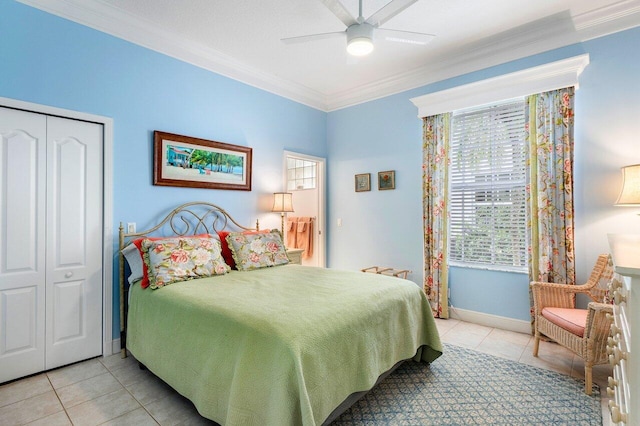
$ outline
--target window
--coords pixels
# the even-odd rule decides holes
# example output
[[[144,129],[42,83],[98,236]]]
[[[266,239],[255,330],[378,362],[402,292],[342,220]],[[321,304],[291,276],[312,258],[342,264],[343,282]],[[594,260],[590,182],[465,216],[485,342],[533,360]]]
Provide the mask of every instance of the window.
[[[452,263],[508,270],[526,270],[526,255],[525,164],[524,99],[518,99],[499,104],[453,112],[451,127],[450,208],[450,250],[449,257]]]
[[[314,189],[316,188],[316,162],[292,157],[287,157],[287,190],[289,191],[293,190]]]

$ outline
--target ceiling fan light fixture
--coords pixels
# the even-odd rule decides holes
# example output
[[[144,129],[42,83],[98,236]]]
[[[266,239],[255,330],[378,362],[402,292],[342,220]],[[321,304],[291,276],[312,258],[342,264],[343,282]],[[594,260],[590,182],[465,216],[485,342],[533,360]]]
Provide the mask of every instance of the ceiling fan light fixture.
[[[374,27],[367,23],[358,23],[352,25],[347,28],[347,52],[352,55],[357,56],[364,56],[372,52],[374,48],[373,41],[373,33]]]
[[[364,37],[360,37],[351,40],[348,42],[347,49],[348,53],[354,56],[363,56],[367,55],[373,51],[374,47],[371,39]]]

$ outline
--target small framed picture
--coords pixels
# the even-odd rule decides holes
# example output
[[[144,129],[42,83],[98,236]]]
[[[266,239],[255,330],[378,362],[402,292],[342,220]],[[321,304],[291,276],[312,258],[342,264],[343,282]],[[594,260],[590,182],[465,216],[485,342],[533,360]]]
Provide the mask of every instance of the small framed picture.
[[[358,192],[370,191],[371,190],[370,179],[370,173],[365,173],[363,174],[356,174],[355,177],[355,191]]]
[[[383,171],[378,173],[378,190],[390,190],[395,189],[395,171]]]

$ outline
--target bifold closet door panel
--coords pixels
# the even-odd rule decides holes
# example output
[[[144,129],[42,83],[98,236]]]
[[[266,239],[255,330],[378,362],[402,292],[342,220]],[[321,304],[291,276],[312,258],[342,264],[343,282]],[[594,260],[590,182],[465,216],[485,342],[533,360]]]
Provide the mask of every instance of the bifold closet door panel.
[[[46,163],[46,116],[0,107],[0,383],[44,370],[45,365],[45,243]]]
[[[48,369],[102,354],[102,228],[103,126],[98,124],[49,116],[47,124],[47,180],[48,184],[47,209],[47,251],[46,368]]]

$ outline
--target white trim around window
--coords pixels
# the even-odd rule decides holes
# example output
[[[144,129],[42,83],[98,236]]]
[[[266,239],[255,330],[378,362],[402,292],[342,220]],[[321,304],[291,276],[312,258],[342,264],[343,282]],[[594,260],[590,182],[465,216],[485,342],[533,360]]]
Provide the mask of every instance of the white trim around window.
[[[494,103],[507,99],[573,86],[578,87],[578,77],[589,63],[589,54],[581,55],[504,75],[428,94],[410,99],[413,104],[418,108],[418,117],[420,118],[471,107]]]

